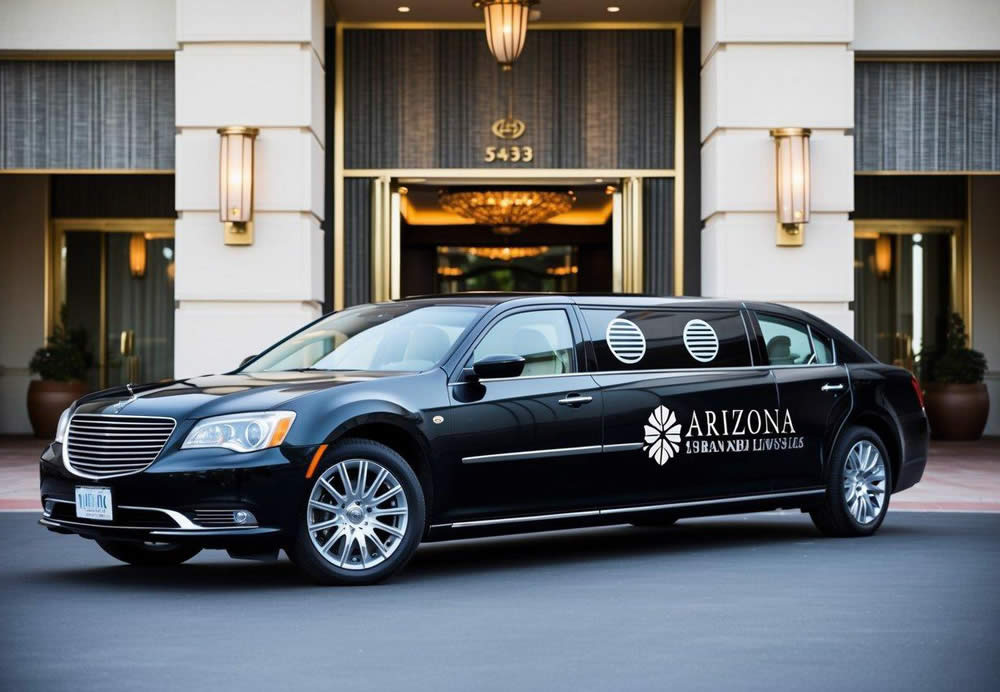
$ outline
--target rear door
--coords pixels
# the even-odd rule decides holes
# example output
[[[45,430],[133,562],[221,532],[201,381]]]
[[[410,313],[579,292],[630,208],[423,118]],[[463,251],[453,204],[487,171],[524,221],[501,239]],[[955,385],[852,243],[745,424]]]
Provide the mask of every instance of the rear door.
[[[508,354],[521,355],[528,361],[521,377],[467,381],[456,373],[449,388],[451,404],[444,416],[442,448],[452,473],[448,474],[452,487],[443,489],[450,499],[447,519],[469,519],[548,513],[594,506],[602,502],[598,477],[601,446],[602,396],[592,376],[582,371],[583,347],[581,328],[571,307],[554,305],[507,311],[494,320],[464,357],[462,365],[469,367],[487,355]]]
[[[789,424],[789,431],[796,439],[796,444],[789,449],[775,450],[771,464],[776,489],[782,490],[815,487],[823,485],[823,462],[835,435],[851,408],[851,388],[846,366],[837,363],[834,341],[810,323],[780,314],[757,310],[752,317],[761,351],[765,356],[777,382],[780,407]]]
[[[768,368],[755,368],[744,317],[739,309],[622,309],[596,305],[580,307],[592,343],[594,376],[604,396],[604,446],[602,478],[616,491],[615,505],[622,506],[765,493],[773,487],[768,455],[762,452],[762,439],[783,439],[775,382]]]

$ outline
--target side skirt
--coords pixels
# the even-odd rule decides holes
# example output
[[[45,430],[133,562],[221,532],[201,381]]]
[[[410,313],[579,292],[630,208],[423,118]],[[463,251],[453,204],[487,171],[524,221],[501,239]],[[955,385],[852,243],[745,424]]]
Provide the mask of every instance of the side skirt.
[[[786,492],[637,506],[621,507],[462,521],[432,525],[427,536],[429,541],[493,535],[555,530],[569,528],[627,523],[638,515],[655,512],[680,518],[807,507],[826,493],[824,487]]]

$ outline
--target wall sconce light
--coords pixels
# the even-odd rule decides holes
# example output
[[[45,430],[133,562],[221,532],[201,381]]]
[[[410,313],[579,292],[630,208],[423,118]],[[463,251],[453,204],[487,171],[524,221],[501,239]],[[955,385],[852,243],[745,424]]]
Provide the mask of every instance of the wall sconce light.
[[[875,252],[874,259],[876,272],[879,278],[884,279],[889,278],[892,268],[892,240],[890,236],[885,234],[880,234],[877,238],[875,244]]]
[[[801,246],[804,241],[804,228],[810,217],[810,168],[809,145],[810,130],[802,128],[780,128],[769,131],[775,140],[776,156],[776,179],[777,227],[776,244],[780,246]]]
[[[234,126],[217,129],[221,137],[220,144],[219,176],[220,188],[220,220],[225,223],[225,245],[251,245],[253,241],[253,197],[254,151],[255,139],[259,132],[257,128]]]
[[[474,8],[483,8],[487,41],[490,51],[505,71],[510,70],[513,63],[520,55],[524,47],[529,16],[531,6],[537,4],[537,0],[476,0],[473,4]]]
[[[144,233],[131,233],[129,243],[129,267],[132,278],[141,279],[145,277],[147,262],[147,242]]]

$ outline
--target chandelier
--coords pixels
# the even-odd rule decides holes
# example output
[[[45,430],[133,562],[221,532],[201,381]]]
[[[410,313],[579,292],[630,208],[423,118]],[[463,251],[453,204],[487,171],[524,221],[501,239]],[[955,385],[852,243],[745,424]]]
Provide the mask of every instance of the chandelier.
[[[444,210],[472,220],[481,225],[492,226],[495,233],[510,235],[519,232],[522,226],[539,224],[571,210],[576,200],[573,192],[559,192],[532,190],[505,190],[501,191],[477,191],[443,192],[439,193],[439,203]]]
[[[544,254],[549,250],[549,246],[508,247],[442,247],[441,252],[445,254],[456,253],[470,255],[487,260],[508,262],[512,260],[532,258]]]

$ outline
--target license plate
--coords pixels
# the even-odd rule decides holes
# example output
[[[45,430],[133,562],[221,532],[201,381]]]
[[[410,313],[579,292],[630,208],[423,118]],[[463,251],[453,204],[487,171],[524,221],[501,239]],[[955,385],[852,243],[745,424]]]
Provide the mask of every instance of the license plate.
[[[75,493],[76,514],[78,518],[112,521],[113,517],[111,494],[111,488],[85,487],[78,486]]]

